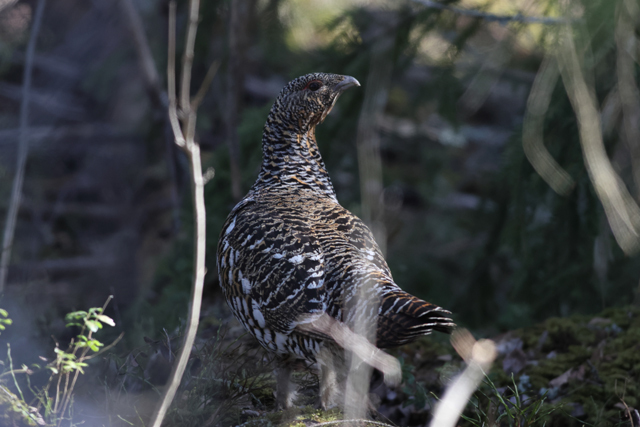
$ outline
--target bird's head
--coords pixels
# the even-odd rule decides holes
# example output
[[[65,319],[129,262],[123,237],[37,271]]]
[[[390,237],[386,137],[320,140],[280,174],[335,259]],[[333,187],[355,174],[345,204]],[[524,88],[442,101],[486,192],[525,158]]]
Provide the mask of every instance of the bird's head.
[[[319,73],[312,73],[297,78],[288,83],[279,94],[272,108],[271,112],[281,121],[290,127],[294,127],[299,131],[305,132],[323,121],[331,110],[341,93],[352,86],[360,86],[359,82],[353,77],[335,74]]]

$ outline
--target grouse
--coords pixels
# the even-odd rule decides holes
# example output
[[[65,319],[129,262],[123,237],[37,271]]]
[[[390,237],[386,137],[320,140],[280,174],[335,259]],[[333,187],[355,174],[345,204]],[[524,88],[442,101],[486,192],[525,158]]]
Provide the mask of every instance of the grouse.
[[[263,160],[258,178],[246,196],[233,208],[222,229],[217,250],[219,278],[223,293],[233,314],[267,351],[276,353],[283,362],[277,377],[277,404],[282,407],[290,407],[292,394],[288,384],[290,372],[286,360],[301,359],[319,363],[321,369],[320,390],[321,406],[326,408],[332,401],[331,383],[336,378],[326,367],[331,364],[323,355],[323,348],[334,354],[337,348],[344,348],[349,339],[338,340],[330,332],[331,326],[312,328],[313,322],[328,319],[338,326],[351,325],[357,320],[375,326],[375,347],[383,348],[401,345],[434,331],[450,332],[455,325],[448,316],[450,312],[407,293],[397,286],[371,231],[360,219],[339,204],[316,142],[315,129],[329,113],[340,95],[348,88],[361,85],[354,77],[314,72],[295,79],[286,85],[275,100],[264,127],[262,142]],[[365,291],[369,298],[357,298]],[[373,297],[376,305],[366,304]]]

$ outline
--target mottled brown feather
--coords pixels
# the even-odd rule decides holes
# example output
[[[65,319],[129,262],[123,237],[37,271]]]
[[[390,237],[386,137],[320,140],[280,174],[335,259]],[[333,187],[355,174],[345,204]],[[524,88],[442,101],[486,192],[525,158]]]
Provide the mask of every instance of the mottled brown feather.
[[[402,345],[434,330],[449,332],[454,326],[446,310],[404,292],[395,284],[386,262],[369,228],[358,218],[339,204],[315,141],[315,126],[322,121],[342,91],[357,82],[353,78],[330,74],[317,73],[298,78],[287,85],[275,101],[264,128],[263,141],[263,163],[258,179],[247,195],[231,212],[222,230],[218,247],[218,266],[222,290],[234,314],[265,348],[278,354],[314,360],[324,342],[332,340],[327,335],[301,327],[325,314],[350,326],[357,320],[376,325],[376,345],[381,348]],[[313,79],[323,83],[319,90],[311,91],[307,86]]]

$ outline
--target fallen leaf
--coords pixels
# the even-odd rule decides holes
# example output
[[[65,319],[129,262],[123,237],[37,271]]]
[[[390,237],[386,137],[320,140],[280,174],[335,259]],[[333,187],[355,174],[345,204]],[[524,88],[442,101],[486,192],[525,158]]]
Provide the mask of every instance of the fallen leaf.
[[[571,368],[565,372],[561,375],[555,378],[549,382],[550,386],[559,388],[561,387],[568,382],[571,376],[573,369]]]
[[[503,361],[503,369],[505,373],[510,374],[512,373],[515,374],[519,373],[525,366],[527,362],[527,358],[526,355],[522,349],[516,348],[507,355]]]

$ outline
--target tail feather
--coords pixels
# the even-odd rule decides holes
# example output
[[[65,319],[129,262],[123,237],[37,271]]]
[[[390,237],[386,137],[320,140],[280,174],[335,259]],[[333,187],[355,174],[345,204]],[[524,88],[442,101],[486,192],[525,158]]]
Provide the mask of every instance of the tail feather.
[[[430,334],[434,330],[446,333],[450,333],[455,326],[451,318],[446,316],[452,313],[440,307],[422,300],[403,291],[397,291],[386,295],[381,302],[377,331],[377,347],[384,348],[401,345],[411,342],[421,336]]]

